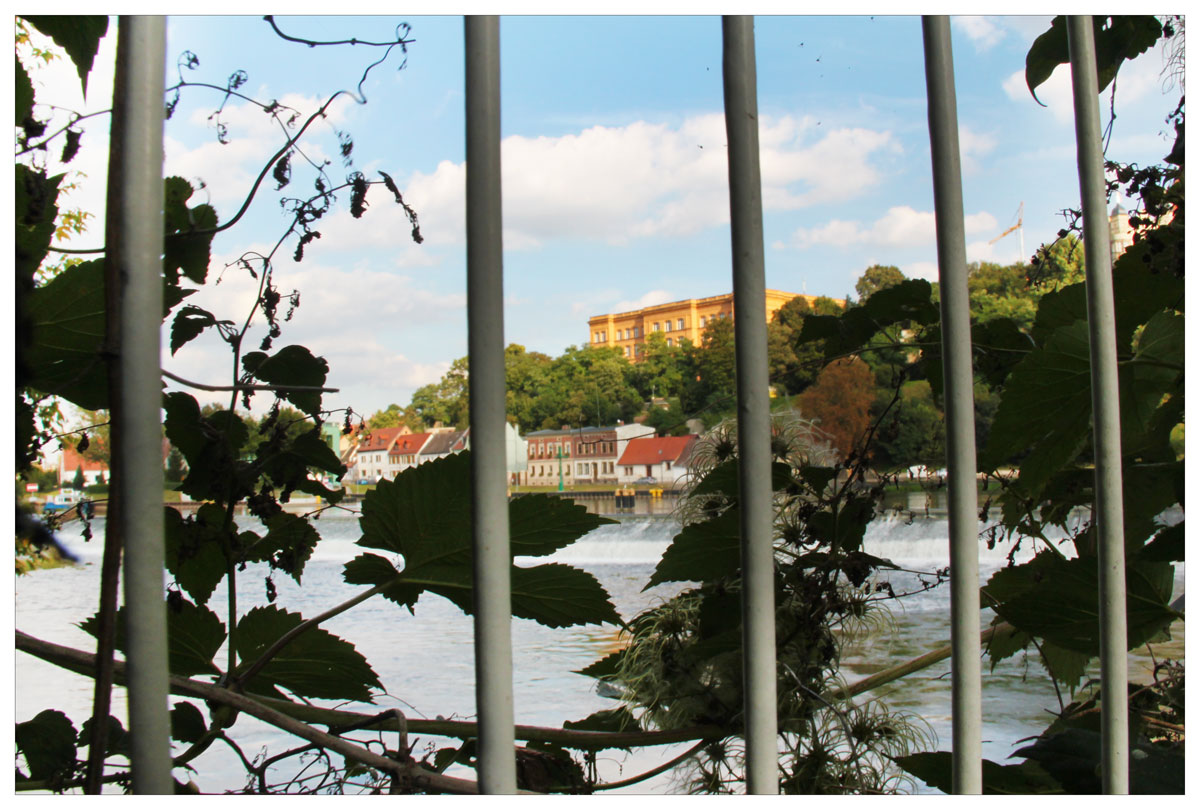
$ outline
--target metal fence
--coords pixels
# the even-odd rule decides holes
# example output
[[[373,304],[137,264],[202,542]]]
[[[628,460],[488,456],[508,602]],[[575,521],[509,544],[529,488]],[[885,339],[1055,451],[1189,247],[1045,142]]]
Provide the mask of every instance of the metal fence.
[[[129,623],[129,697],[135,793],[171,793],[161,511],[153,500],[161,491],[159,355],[160,302],[140,297],[161,294],[160,282],[165,24],[163,17],[121,17],[119,32],[108,211],[109,243],[124,284],[110,307],[119,314],[124,351],[113,412],[115,438],[112,507],[127,545],[124,565]],[[480,790],[491,794],[516,792],[507,508],[505,497],[503,316],[500,163],[499,19],[470,16],[465,20],[469,351],[476,595],[476,657]],[[764,271],[753,18],[729,16],[722,21],[725,112],[728,138],[736,344],[742,534],[747,785],[751,793],[777,793],[776,695],[766,330],[759,313],[763,312]],[[950,519],[954,792],[981,793],[981,721],[978,571],[972,377],[960,160],[949,19],[938,15],[923,19],[943,336]],[[1096,446],[1097,527],[1100,540],[1103,785],[1107,793],[1128,793],[1124,572],[1119,423],[1112,283],[1107,234],[1095,49],[1091,17],[1068,18],[1084,228]]]

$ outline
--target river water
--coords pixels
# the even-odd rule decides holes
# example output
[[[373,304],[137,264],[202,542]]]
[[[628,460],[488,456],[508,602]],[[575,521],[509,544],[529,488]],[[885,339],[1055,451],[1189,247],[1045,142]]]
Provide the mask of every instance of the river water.
[[[426,593],[413,614],[381,599],[372,599],[322,625],[355,645],[370,663],[389,692],[373,706],[349,704],[347,709],[374,712],[395,705],[411,717],[468,719],[474,716],[472,620],[448,601]],[[615,704],[595,692],[593,680],[574,673],[616,648],[613,631],[595,626],[551,629],[526,620],[513,620],[515,718],[518,724],[558,726]],[[641,590],[678,527],[667,515],[642,514],[624,517],[619,525],[605,525],[546,560],[569,563],[592,572],[606,588],[625,619],[678,591],[678,584]],[[82,559],[80,566],[34,572],[16,579],[16,628],[41,639],[89,650],[95,642],[75,625],[95,612],[98,589],[100,542],[83,543],[77,524],[64,528],[59,538]],[[1039,663],[1016,656],[990,670],[985,662],[983,683],[984,757],[1000,762],[1010,754],[1018,740],[1042,730],[1060,704]],[[949,585],[890,603],[890,618],[878,632],[848,647],[842,664],[848,683],[941,646],[949,640]],[[361,588],[342,583],[342,564],[359,554],[357,518],[333,514],[315,523],[323,538],[303,574],[303,591],[289,578],[276,576],[277,605],[310,616],[352,597]],[[868,527],[864,550],[916,571],[933,571],[946,565],[946,523],[935,503],[930,517],[924,517],[924,495],[911,511],[878,518]],[[16,722],[26,721],[45,708],[62,708],[78,727],[89,713],[92,682],[19,652],[15,664]],[[948,660],[880,689],[889,706],[924,718],[942,750],[950,749],[950,693]],[[244,783],[244,773],[233,751],[218,745],[196,761],[195,783],[205,792],[239,789]],[[686,749],[680,746],[603,754],[598,765],[601,781],[615,781],[643,772]],[[249,758],[264,750],[275,754],[289,743],[271,728],[243,716],[232,731]],[[267,603],[260,569],[240,574],[239,610]],[[630,793],[666,793],[678,789],[678,779],[667,773],[623,790]],[[1004,550],[989,551],[981,546],[981,582],[1006,562]],[[911,590],[920,578],[916,574],[891,572],[889,576],[896,591]],[[221,586],[209,605],[224,620]],[[118,690],[113,714],[125,717],[124,691]],[[419,738],[416,754],[447,741]],[[1182,629],[1178,639],[1170,655],[1182,658]],[[103,537],[102,519],[92,522],[95,537]],[[1131,657],[1131,672],[1146,662],[1143,656]],[[1175,592],[1183,592],[1183,573],[1180,565]],[[669,503],[643,512],[668,512]],[[918,783],[914,792],[929,791]]]

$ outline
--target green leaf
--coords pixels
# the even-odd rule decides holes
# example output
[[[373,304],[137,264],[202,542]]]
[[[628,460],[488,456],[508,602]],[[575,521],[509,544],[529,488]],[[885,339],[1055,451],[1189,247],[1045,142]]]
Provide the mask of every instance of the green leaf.
[[[123,756],[129,759],[130,753],[130,735],[118,718],[109,715],[107,719],[106,756]],[[92,718],[88,717],[83,723],[78,735],[77,744],[80,748],[90,747],[92,723]]]
[[[1073,695],[1086,674],[1088,666],[1095,656],[1089,654],[1066,649],[1044,639],[1040,646],[1040,656],[1043,665],[1052,678],[1067,689]]]
[[[185,599],[180,599],[167,612],[168,650],[168,665],[171,673],[185,677],[190,677],[201,674],[216,674],[221,671],[213,664],[213,658],[224,643],[226,637],[225,626],[213,612],[205,607],[195,605]],[[125,610],[123,606],[118,611],[117,619],[116,650],[126,653]],[[79,625],[84,631],[96,638],[98,629],[98,617],[94,615]]]
[[[171,354],[173,355],[184,345],[199,335],[206,329],[216,325],[216,318],[209,311],[190,305],[177,312],[171,328],[170,343]]]
[[[216,525],[210,525],[199,515],[194,515],[185,520],[175,508],[164,507],[165,550],[166,567],[180,587],[188,593],[197,604],[204,605],[226,574],[228,566],[221,539],[223,522]]]
[[[545,556],[569,545],[601,525],[619,523],[615,520],[589,513],[585,506],[568,499],[542,494],[528,494],[513,499],[509,506],[509,528],[510,544],[513,555],[535,557]]]
[[[202,713],[194,704],[184,701],[175,703],[170,713],[171,731],[172,738],[181,742],[194,743],[201,739],[208,730]]]
[[[1171,562],[1175,561],[1184,562],[1185,542],[1184,521],[1179,523],[1162,529],[1151,542],[1147,544],[1141,552],[1140,559],[1148,561]]]
[[[616,676],[622,658],[626,651],[622,649],[611,653],[582,669],[574,671],[575,673],[598,679],[606,679]]]
[[[14,55],[15,63],[15,92],[14,96],[15,106],[15,116],[14,121],[19,125],[32,115],[35,94],[32,83],[19,58]]]
[[[57,45],[63,48],[76,67],[81,83],[82,91],[86,99],[87,79],[98,51],[100,39],[105,36],[108,28],[108,16],[70,15],[23,16],[23,17],[40,32],[54,40]]]
[[[1067,650],[1094,656],[1099,653],[1099,598],[1097,562],[1093,556],[1066,560],[1040,555],[1045,572],[1037,575],[1026,572],[1033,585],[995,604],[997,614],[1021,630],[1051,642]],[[1163,563],[1132,561],[1126,567],[1128,649],[1139,646],[1168,626],[1178,615],[1169,605],[1173,584],[1173,567]]]
[[[739,500],[739,474],[738,459],[731,458],[713,467],[691,491],[690,495],[719,494],[724,495],[732,504]],[[772,489],[776,491],[783,490],[794,483],[789,465],[781,462],[772,462],[771,471]]]
[[[346,583],[351,584],[370,585],[375,587],[392,582],[394,583],[381,593],[387,599],[408,608],[411,614],[422,588],[399,580],[399,573],[392,563],[379,555],[363,554],[344,564],[343,578]]]
[[[703,582],[738,573],[741,565],[740,510],[734,506],[713,519],[685,526],[668,547],[643,590],[665,582]]]
[[[29,771],[29,777],[34,780],[46,780],[68,775],[74,770],[76,763],[76,730],[69,718],[59,710],[44,710],[28,721],[16,724],[16,748],[25,758]]]
[[[18,162],[15,166],[14,201],[16,264],[17,277],[32,280],[34,272],[44,259],[54,235],[59,187],[65,175],[46,176],[44,172],[34,170]]]
[[[352,644],[318,627],[312,627],[296,637],[271,659],[247,685],[250,692],[282,687],[301,697],[337,700],[350,700],[373,703],[370,687],[382,688],[377,676],[364,658]],[[254,608],[242,618],[237,627],[236,642],[242,670],[253,663],[279,638],[302,623],[301,615],[269,606]]]
[[[1165,311],[1156,314],[1149,320],[1139,338],[1136,352],[1132,360],[1122,364],[1120,371],[1120,392],[1122,445],[1137,446],[1154,424],[1154,415],[1167,393],[1182,392],[1184,357],[1184,318],[1181,314]]]
[[[404,566],[395,589],[389,589],[388,598],[412,608],[421,592],[428,590],[450,599],[467,613],[473,612],[473,558],[471,550],[470,452],[464,452],[408,469],[391,481],[383,481],[363,499],[360,546],[388,551],[403,556]],[[603,588],[588,573],[563,565],[543,565],[530,568],[511,567],[513,615],[555,626],[620,620]],[[509,551],[535,557],[556,550],[601,522],[580,512],[573,504],[550,505],[550,511],[538,512],[539,499],[518,498],[510,506],[510,533],[518,538]],[[378,558],[361,562],[351,575],[376,585],[387,573]]]
[[[242,363],[245,370],[259,380],[267,384],[285,386],[278,394],[309,415],[316,415],[321,409],[321,393],[317,391],[304,391],[286,388],[286,386],[300,386],[319,387],[324,386],[329,365],[324,358],[313,356],[305,346],[289,345],[270,356],[262,352],[250,352],[243,357]]]
[[[1062,731],[1038,737],[1033,744],[1017,750],[1012,756],[1021,756],[1037,763],[1070,793],[1101,793],[1101,732],[1082,728],[1067,728]],[[1130,792],[1134,794],[1183,794],[1185,789],[1184,770],[1184,758],[1181,753],[1142,743],[1134,744],[1129,760]]]
[[[1085,446],[1090,430],[1091,402],[1089,339],[1086,321],[1078,321],[1055,331],[1042,348],[1030,353],[1011,372],[994,420],[982,461],[984,468],[994,469],[1005,464],[1015,449],[1031,448],[1028,456],[1021,462],[1019,480],[1020,488],[1033,497],[1037,496],[1055,470],[1072,461]]]
[[[95,410],[108,407],[106,365],[100,355],[105,336],[105,312],[104,261],[99,259],[69,267],[29,296],[27,312],[33,324],[33,338],[26,357],[34,375],[30,385],[36,390],[60,396],[84,409]]]
[[[1134,58],[1152,47],[1162,34],[1162,26],[1154,17],[1148,15],[1107,17],[1098,15],[1093,18],[1099,91],[1103,92],[1116,76],[1123,61]],[[1049,78],[1059,64],[1069,64],[1070,60],[1065,17],[1059,16],[1054,18],[1050,29],[1036,39],[1026,57],[1026,81],[1032,95],[1037,100],[1035,90]]]
[[[802,344],[817,340],[825,340],[825,358],[831,358],[859,350],[879,331],[894,324],[910,321],[924,325],[936,323],[939,318],[938,307],[931,302],[932,287],[929,282],[921,279],[911,279],[875,292],[860,306],[849,308],[841,316],[828,316],[810,315],[805,317],[796,343]]]
[[[290,575],[299,584],[306,563],[311,556],[321,537],[309,522],[302,517],[285,512],[280,512],[270,517],[265,521],[268,531],[262,541],[255,546],[248,558],[253,561],[268,561],[274,569],[281,570]]]
[[[567,565],[555,563],[527,567],[514,567],[512,571],[512,608],[514,616],[529,619],[550,627],[563,627],[582,624],[619,624],[621,620],[610,600],[609,595],[591,573]]]
[[[187,202],[194,192],[190,182],[178,177],[170,177],[165,180],[164,212],[165,230],[164,243],[164,271],[166,279],[173,287],[178,284],[180,271],[195,284],[203,284],[206,279],[211,253],[211,244],[218,221],[215,210],[209,205],[201,204],[189,209]]]
[[[1061,786],[1044,770],[1035,763],[1027,762],[1015,765],[1003,765],[984,759],[982,763],[982,793],[991,795],[1060,794],[1064,792]],[[932,787],[947,793],[953,793],[952,753],[939,751],[935,752],[925,752],[894,758],[895,762],[906,771]]]
[[[811,515],[805,528],[808,537],[823,546],[829,547],[843,553],[855,552],[861,548],[867,525],[874,516],[875,503],[873,498],[866,496],[851,496],[838,508],[823,509]]]

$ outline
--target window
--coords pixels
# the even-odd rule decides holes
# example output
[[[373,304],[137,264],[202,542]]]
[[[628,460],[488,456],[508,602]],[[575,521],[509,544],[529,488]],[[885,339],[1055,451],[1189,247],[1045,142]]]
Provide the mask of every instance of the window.
[[[569,457],[571,453],[571,445],[568,443],[564,443],[563,448],[564,457],[565,456]]]
[[[672,323],[669,318],[664,325],[664,331],[668,332],[672,331]]]
[[[700,319],[700,324],[701,328],[705,328],[707,321],[707,316],[701,316]]]
[[[640,327],[634,327],[633,330],[633,334],[634,338],[640,337]]]
[[[666,343],[669,347],[673,345],[673,339],[671,338],[666,338]]]
[[[628,476],[632,476],[633,474],[633,468],[631,467],[626,466],[625,468],[624,466],[624,475]]]
[[[653,331],[656,332],[660,331],[660,323],[656,322],[653,325]]]
[[[684,328],[684,320],[683,318],[679,318],[677,322],[677,326],[678,330],[683,330]]]

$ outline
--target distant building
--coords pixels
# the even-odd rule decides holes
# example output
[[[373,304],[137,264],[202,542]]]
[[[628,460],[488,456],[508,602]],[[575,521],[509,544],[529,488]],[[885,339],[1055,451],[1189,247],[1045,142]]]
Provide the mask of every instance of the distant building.
[[[1109,236],[1110,258],[1113,262],[1133,244],[1133,231],[1129,221],[1129,215],[1118,202],[1113,208],[1109,216]]]
[[[77,471],[81,469],[83,474],[85,486],[91,486],[100,483],[102,477],[106,483],[110,480],[110,470],[104,462],[91,460],[80,454],[72,446],[64,446],[59,454],[58,473],[58,481],[60,487],[72,485]]]
[[[687,338],[694,345],[699,343],[705,328],[714,320],[733,318],[733,293],[661,304],[633,311],[595,316],[588,320],[590,333],[589,344],[596,347],[615,346],[633,363],[641,359],[643,346],[648,335],[654,332],[663,332],[669,345],[678,345],[680,340]],[[804,297],[811,305],[818,297],[766,289],[765,316],[768,323],[777,310],[793,298]]]
[[[658,484],[673,485],[687,474],[693,450],[699,437],[694,435],[675,437],[637,438],[630,441],[618,461],[618,482],[625,484],[633,483],[644,477],[653,477]]]
[[[553,486],[559,483],[561,470],[563,485],[596,484],[615,484],[617,480],[617,461],[630,441],[639,436],[652,436],[655,432],[653,428],[637,424],[619,424],[612,426],[552,429],[531,432],[526,436],[528,457],[525,483],[534,486]]]

